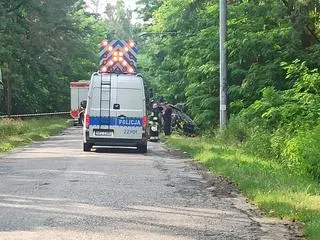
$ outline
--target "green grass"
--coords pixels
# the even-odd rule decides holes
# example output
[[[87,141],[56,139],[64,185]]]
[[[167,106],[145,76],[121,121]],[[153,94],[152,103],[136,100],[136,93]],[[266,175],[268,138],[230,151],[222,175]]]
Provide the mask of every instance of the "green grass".
[[[6,152],[11,150],[16,147],[24,145],[29,143],[35,140],[40,140],[45,139],[51,135],[57,134],[63,129],[70,125],[66,119],[57,117],[50,118],[32,119],[26,120],[4,119],[0,119],[0,152]]]
[[[289,171],[286,166],[274,160],[268,160],[260,158],[247,154],[242,150],[238,148],[228,147],[218,143],[214,140],[206,138],[188,138],[177,136],[173,136],[164,140],[173,148],[188,152],[193,158],[201,162],[213,173],[225,176],[229,179],[237,184],[238,188],[262,210],[269,216],[281,218],[289,220],[298,220],[304,224],[304,232],[308,239],[316,240],[320,239],[320,185],[307,175],[299,175]]]

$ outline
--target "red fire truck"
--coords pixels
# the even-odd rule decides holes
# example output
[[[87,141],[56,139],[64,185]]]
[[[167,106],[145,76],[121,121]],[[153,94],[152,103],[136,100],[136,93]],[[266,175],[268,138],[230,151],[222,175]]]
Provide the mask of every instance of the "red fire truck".
[[[71,105],[70,116],[74,119],[75,123],[75,124],[79,124],[82,125],[83,121],[84,111],[86,106],[86,102],[88,94],[89,86],[90,81],[86,80],[81,80],[77,82],[70,82],[71,100]]]

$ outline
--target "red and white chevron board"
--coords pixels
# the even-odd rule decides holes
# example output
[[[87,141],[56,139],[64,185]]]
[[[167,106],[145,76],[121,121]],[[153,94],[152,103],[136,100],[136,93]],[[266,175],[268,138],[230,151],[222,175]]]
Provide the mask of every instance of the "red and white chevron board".
[[[122,74],[132,74],[137,73],[137,48],[134,42],[130,40],[131,41],[119,40],[106,40],[106,39],[101,42],[100,47],[100,52],[99,71],[102,72]]]

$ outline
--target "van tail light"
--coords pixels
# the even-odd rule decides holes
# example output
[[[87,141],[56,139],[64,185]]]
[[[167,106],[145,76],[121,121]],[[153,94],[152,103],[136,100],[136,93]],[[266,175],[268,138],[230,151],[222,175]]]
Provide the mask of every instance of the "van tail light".
[[[87,114],[85,118],[85,124],[86,128],[89,128],[90,122],[90,115]]]
[[[142,127],[145,128],[147,127],[147,123],[148,121],[147,116],[144,116],[142,119]]]

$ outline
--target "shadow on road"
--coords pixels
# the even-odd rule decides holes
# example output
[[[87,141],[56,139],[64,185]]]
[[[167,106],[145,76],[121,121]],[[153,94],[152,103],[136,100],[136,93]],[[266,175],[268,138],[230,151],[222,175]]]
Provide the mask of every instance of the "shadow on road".
[[[93,150],[94,152],[99,153],[118,153],[129,154],[127,153],[134,154],[140,154],[136,148],[119,148],[103,147],[94,147]]]

